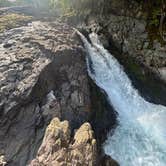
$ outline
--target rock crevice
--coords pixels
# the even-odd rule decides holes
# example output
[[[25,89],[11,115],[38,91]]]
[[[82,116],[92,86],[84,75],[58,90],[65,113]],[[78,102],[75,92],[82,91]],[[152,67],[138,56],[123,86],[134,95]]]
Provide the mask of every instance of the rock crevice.
[[[111,108],[102,107],[102,103],[100,104],[100,97],[94,98],[90,95],[93,91],[94,96],[97,89],[101,93],[97,86],[90,88],[85,59],[85,53],[80,41],[72,28],[65,24],[56,22],[45,22],[35,21],[26,26],[10,30],[0,34],[0,58],[1,62],[0,69],[0,123],[0,149],[1,163],[10,166],[19,166],[41,164],[46,165],[50,162],[54,165],[73,164],[96,165],[96,162],[99,160],[101,153],[100,149],[99,132],[103,132],[105,136],[104,128],[105,124],[98,126],[95,124],[104,122],[105,115],[111,114]],[[95,111],[101,114],[103,109],[106,109],[107,114],[105,114],[101,121],[97,119],[94,124],[92,118]],[[91,106],[95,104],[94,100],[98,100],[99,108]],[[96,135],[97,128],[101,128],[100,129]],[[103,95],[102,99],[106,98]],[[91,129],[93,128],[95,133]]]

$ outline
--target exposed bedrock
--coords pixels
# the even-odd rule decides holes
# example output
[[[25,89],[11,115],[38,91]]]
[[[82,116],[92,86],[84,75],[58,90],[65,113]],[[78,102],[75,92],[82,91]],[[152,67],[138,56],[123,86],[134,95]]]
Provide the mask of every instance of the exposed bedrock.
[[[28,164],[41,163],[47,165],[45,158],[49,158],[49,162],[62,164],[64,162],[69,163],[68,158],[74,159],[78,166],[81,162],[91,165],[99,165],[100,161],[103,163],[113,161],[108,157],[101,157],[101,141],[106,135],[107,131],[112,127],[115,122],[116,114],[115,116],[111,107],[105,106],[107,101],[106,97],[92,81],[88,78],[85,59],[85,53],[80,41],[72,28],[65,24],[54,22],[43,22],[37,21],[31,23],[27,26],[10,30],[0,34],[0,80],[0,165],[23,166]],[[48,125],[53,127],[49,136],[50,127],[47,128]],[[62,161],[62,156],[65,156],[65,161]],[[50,140],[53,144],[48,144]],[[98,136],[103,134],[102,138]],[[84,147],[81,146],[83,141]],[[53,152],[51,157],[50,151]],[[111,117],[111,123],[109,117]]]
[[[139,4],[134,1],[128,2],[127,0],[119,1],[114,0],[108,5],[109,11],[103,15],[99,15],[91,16],[87,17],[85,24],[82,28],[88,31],[94,31],[98,33],[103,44],[110,52],[116,56],[116,57],[124,67],[126,71],[132,80],[137,89],[139,89],[142,95],[148,100],[166,105],[166,100],[165,96],[166,90],[166,45],[157,40],[152,41],[149,35],[149,30],[147,26],[147,22],[144,16],[144,14]]]

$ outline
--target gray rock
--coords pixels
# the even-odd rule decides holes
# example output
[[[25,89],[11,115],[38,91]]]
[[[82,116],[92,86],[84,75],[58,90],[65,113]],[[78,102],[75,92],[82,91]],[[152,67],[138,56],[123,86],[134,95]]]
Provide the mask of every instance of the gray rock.
[[[162,67],[164,68],[159,68],[158,70],[160,74],[161,78],[162,79],[166,81],[166,67]]]
[[[68,120],[72,129],[81,125],[87,119],[88,115],[85,111],[90,104],[88,81],[85,61],[83,57],[85,55],[80,42],[74,32],[72,28],[65,24],[54,22],[45,22],[35,21],[27,26],[9,30],[2,34],[0,38],[6,40],[0,40],[0,80],[0,154],[3,154],[9,166],[17,165],[18,166],[22,166],[26,165],[28,161],[32,160],[35,156],[42,141],[45,129],[52,118],[57,117]],[[4,47],[5,42],[12,45],[9,47]],[[74,96],[71,99],[70,96]]]
[[[148,47],[150,46],[149,36],[148,38],[148,33],[146,30],[146,22],[145,20],[141,18],[137,19],[137,16],[129,17],[128,13],[124,14],[112,14],[113,12],[106,17],[110,19],[104,19],[104,18],[99,20],[98,17],[92,19],[95,21],[89,21],[90,26],[88,27],[91,27],[91,22],[95,22],[96,25],[100,24],[105,25],[107,25],[107,29],[104,30],[107,31],[107,35],[105,35],[104,40],[101,40],[104,46],[108,48],[108,46],[106,42],[104,42],[111,38],[112,43],[122,54],[124,53],[133,58],[137,60],[139,59],[138,64],[139,63],[141,63],[151,71],[155,71],[154,75],[160,76],[157,71],[159,66],[160,67],[165,67],[166,61],[166,45],[161,45],[156,39],[153,43],[152,47]],[[151,57],[155,58],[155,62],[154,60],[149,63],[149,57]],[[133,12],[132,9],[128,9],[126,8],[127,11],[131,13]],[[115,2],[115,6],[119,6]],[[103,34],[103,37],[105,33],[100,35],[102,36]],[[138,57],[139,54],[139,58]]]

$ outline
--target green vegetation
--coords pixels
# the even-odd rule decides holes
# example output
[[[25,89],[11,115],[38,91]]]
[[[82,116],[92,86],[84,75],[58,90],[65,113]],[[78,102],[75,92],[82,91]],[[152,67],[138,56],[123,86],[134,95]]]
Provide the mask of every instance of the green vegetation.
[[[110,0],[77,0],[49,0],[49,4],[52,9],[59,9],[62,15],[67,16],[78,16],[78,17],[82,16],[98,14],[104,14],[107,10],[109,6],[108,3],[109,5]]]
[[[161,44],[165,44],[166,42],[166,0],[134,0],[136,1],[142,6],[142,10],[146,17],[147,21],[147,29],[151,43],[152,45],[154,40],[158,40]],[[61,9],[61,14],[62,12],[65,17],[77,16],[78,17],[83,16],[85,17],[89,15],[101,15],[99,16],[109,15],[110,9],[111,0],[61,0],[50,0],[50,3],[53,9],[57,8]]]
[[[158,40],[161,44],[165,44],[166,42],[166,8],[166,0],[136,0],[141,3],[144,14],[145,13],[147,20],[147,29],[151,43],[152,45],[154,40]]]
[[[56,13],[62,17],[67,19],[71,17],[75,17],[75,16],[79,18],[81,17],[85,18],[90,15],[96,15],[105,16],[109,15],[111,3],[111,0],[17,0],[14,2],[10,2],[6,0],[0,0],[0,7],[6,6],[17,5],[26,5],[26,4],[41,8],[50,9],[51,12],[55,12]],[[147,19],[147,29],[151,43],[153,44],[153,41],[156,40],[160,41],[164,45],[166,41],[166,0],[135,0],[138,4],[142,6],[142,10],[145,15]],[[119,1],[116,3],[124,3],[120,1]],[[125,1],[128,2],[127,0]]]
[[[76,16],[78,17],[83,16],[85,17],[89,15],[96,15],[96,14],[101,16],[108,15],[110,11],[110,8],[111,0],[61,0],[49,0],[50,5],[53,10],[58,8],[59,9],[61,14],[66,17]],[[163,44],[165,44],[166,40],[166,0],[134,0],[137,1],[142,7],[142,11],[144,12],[147,19],[147,29],[151,43],[153,44],[153,41],[156,40],[160,41]]]

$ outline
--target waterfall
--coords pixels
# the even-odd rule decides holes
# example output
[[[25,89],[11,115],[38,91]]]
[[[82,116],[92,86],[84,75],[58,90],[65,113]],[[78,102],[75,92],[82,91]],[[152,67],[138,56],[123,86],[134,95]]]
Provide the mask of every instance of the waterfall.
[[[139,92],[133,87],[131,82],[127,75],[124,71],[123,68],[115,58],[115,57],[108,52],[102,45],[99,40],[97,34],[93,33],[89,35],[91,42],[90,44],[85,37],[80,33],[78,32],[83,42],[88,54],[87,59],[88,72],[90,76],[96,83],[100,87],[106,92],[109,98],[109,101],[114,108],[118,113],[118,125],[113,134],[109,134],[108,138],[103,146],[105,153],[109,155],[113,158],[118,161],[121,166],[166,166],[166,107],[150,103],[140,96]]]

